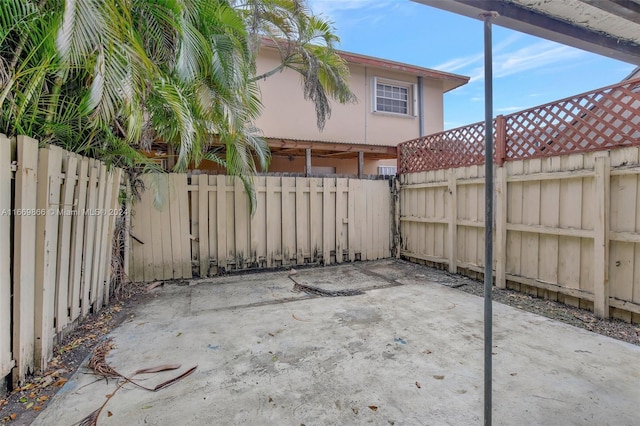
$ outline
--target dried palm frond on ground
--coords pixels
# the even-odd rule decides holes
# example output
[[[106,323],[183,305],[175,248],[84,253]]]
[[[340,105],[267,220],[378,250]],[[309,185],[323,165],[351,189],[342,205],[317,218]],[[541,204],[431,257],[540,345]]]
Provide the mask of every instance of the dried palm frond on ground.
[[[168,364],[152,367],[140,369],[134,372],[132,376],[128,377],[118,372],[107,363],[106,357],[113,347],[112,339],[110,338],[96,346],[87,366],[97,374],[107,379],[111,378],[120,380],[115,390],[111,393],[107,395],[105,400],[102,405],[80,421],[75,425],[82,426],[96,426],[99,416],[109,401],[126,383],[130,383],[142,389],[155,392],[172,385],[194,372],[197,366],[191,368],[180,375],[159,384],[152,388],[145,387],[132,380],[133,377],[140,374],[146,374],[179,369],[181,364]]]

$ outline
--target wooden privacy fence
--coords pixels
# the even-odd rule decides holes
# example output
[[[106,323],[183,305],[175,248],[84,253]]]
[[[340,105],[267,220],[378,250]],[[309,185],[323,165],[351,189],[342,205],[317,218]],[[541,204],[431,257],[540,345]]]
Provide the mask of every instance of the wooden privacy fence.
[[[563,299],[567,303],[592,307],[600,317],[612,315],[640,323],[640,123],[640,80],[633,80],[496,119],[493,124],[496,140],[494,264],[497,286],[522,287],[534,294]],[[460,268],[475,273],[484,273],[484,168],[481,153],[484,148],[484,125],[474,124],[465,127],[400,144],[399,169],[406,173],[401,176],[401,254],[406,257],[444,264],[454,273]],[[451,155],[453,149],[461,155]]]
[[[13,379],[17,385],[29,371],[44,369],[52,354],[56,337],[76,323],[78,319],[107,302],[110,294],[110,265],[115,219],[121,213],[118,200],[121,176],[121,169],[108,170],[103,163],[76,155],[53,146],[38,149],[38,142],[20,135],[15,142],[0,135],[0,381],[13,370]]]
[[[257,209],[253,217],[249,213],[249,202],[241,181],[233,177],[221,176],[174,174],[144,176],[147,189],[133,210],[130,272],[132,280],[143,281],[211,276],[226,271],[311,264],[325,264],[359,260],[371,260],[389,257],[391,252],[391,194],[388,180],[362,180],[342,178],[314,178],[267,176],[256,177]]]

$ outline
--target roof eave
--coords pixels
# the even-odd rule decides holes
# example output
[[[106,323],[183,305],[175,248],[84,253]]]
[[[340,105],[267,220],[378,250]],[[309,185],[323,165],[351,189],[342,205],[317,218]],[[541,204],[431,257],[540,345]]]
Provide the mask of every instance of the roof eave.
[[[552,16],[523,6],[512,1],[498,0],[412,0],[412,1],[469,17],[479,19],[481,12],[492,11],[498,12],[499,16],[491,20],[494,24],[536,36],[601,55],[640,66],[640,44],[616,36],[614,32],[599,32],[578,23]],[[593,3],[588,0],[580,0],[585,3]]]

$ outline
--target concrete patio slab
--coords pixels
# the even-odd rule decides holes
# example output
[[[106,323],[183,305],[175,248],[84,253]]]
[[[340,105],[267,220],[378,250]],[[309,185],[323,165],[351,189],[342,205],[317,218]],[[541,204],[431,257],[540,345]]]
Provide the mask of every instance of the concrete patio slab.
[[[254,274],[195,281],[190,286],[167,285],[156,290],[158,297],[138,309],[135,317],[111,332],[116,346],[106,360],[123,375],[141,368],[170,363],[182,363],[182,371],[197,364],[195,373],[174,385],[154,393],[126,385],[114,395],[98,421],[98,425],[361,425],[467,425],[483,423],[483,348],[482,299],[433,282],[439,274],[423,267],[393,260],[298,271],[295,278],[310,286],[318,282],[333,290],[332,283],[349,282],[349,288],[368,289],[363,295],[344,297],[315,297],[292,291],[293,283],[284,272]],[[640,420],[640,348],[501,304],[494,304],[494,425],[637,425]],[[116,387],[116,382],[95,381],[95,377],[81,371],[70,380],[34,424],[39,425],[73,424],[96,409]],[[178,374],[174,371],[151,376],[143,383],[150,387]]]

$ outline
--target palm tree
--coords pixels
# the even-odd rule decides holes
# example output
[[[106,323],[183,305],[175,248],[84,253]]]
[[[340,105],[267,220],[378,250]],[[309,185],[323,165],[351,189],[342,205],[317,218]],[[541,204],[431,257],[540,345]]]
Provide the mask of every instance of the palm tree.
[[[166,143],[179,154],[175,170],[184,170],[206,157],[226,167],[228,173],[241,176],[248,192],[252,195],[252,179],[257,161],[264,170],[270,161],[268,147],[251,125],[260,112],[260,97],[256,81],[269,75],[255,76],[256,45],[261,37],[269,37],[281,48],[283,63],[274,73],[286,67],[302,73],[306,97],[315,103],[320,128],[330,114],[329,96],[346,103],[354,98],[346,83],[347,69],[333,47],[337,40],[329,23],[312,16],[301,0],[249,0],[244,4],[227,0],[0,0],[0,131],[10,135],[25,134],[70,150],[99,158],[117,166],[132,167],[146,162],[137,148],[149,148],[154,141]],[[225,150],[210,150],[214,143],[223,145]]]
[[[356,97],[351,90],[348,83],[349,71],[345,62],[334,48],[339,40],[331,23],[322,17],[313,15],[304,0],[247,0],[236,5],[244,14],[252,38],[253,54],[257,54],[260,43],[268,42],[276,47],[280,54],[281,62],[276,68],[257,76],[253,77],[253,81],[265,79],[285,69],[293,70],[301,75],[303,82],[304,98],[314,103],[318,127],[321,131],[331,114],[330,97],[342,104],[357,101]]]

